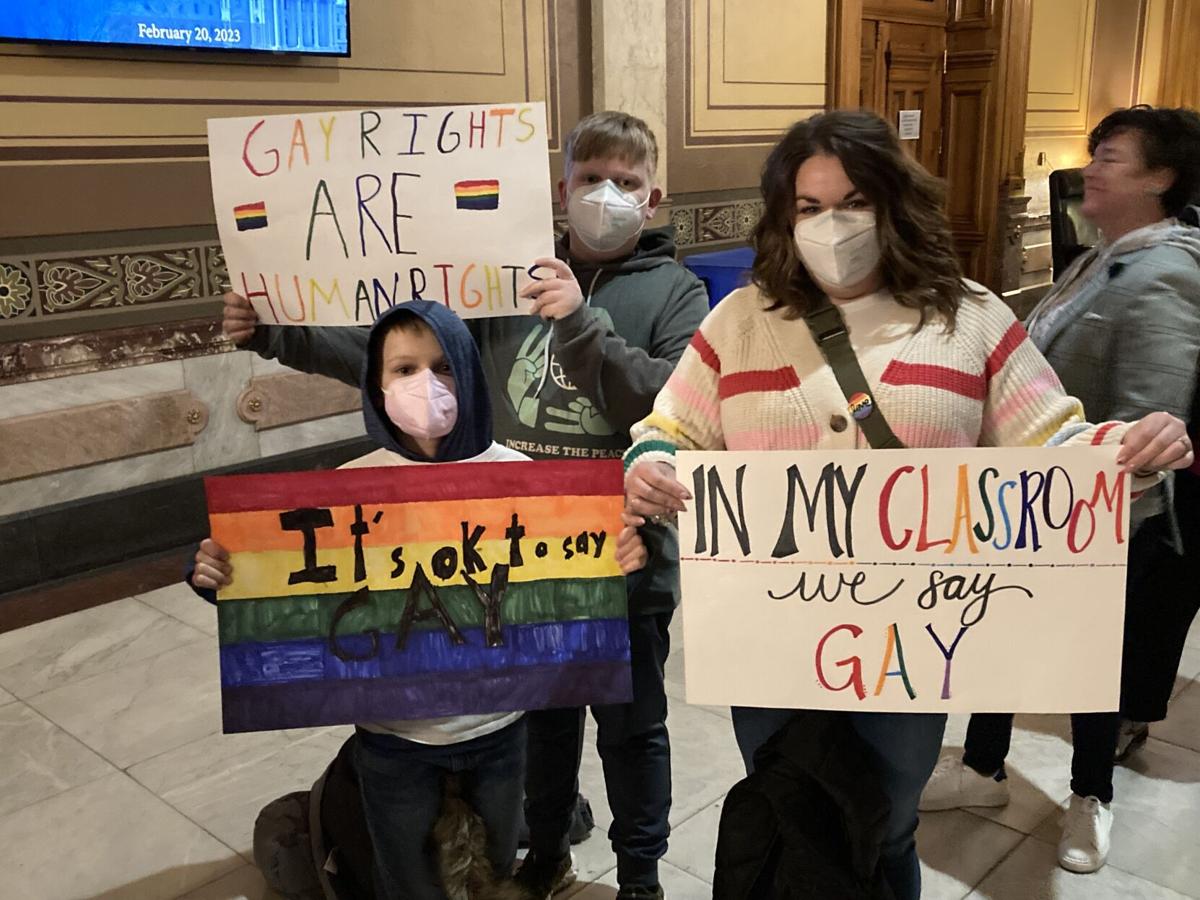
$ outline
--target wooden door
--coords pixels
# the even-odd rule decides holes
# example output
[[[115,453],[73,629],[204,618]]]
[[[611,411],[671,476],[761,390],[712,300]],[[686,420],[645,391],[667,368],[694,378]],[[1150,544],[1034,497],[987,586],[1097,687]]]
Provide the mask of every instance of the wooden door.
[[[910,149],[930,170],[948,181],[947,211],[966,274],[1000,293],[1011,288],[1005,256],[1021,249],[1018,227],[1023,203],[1022,151],[1025,123],[1032,0],[832,0],[830,5],[862,26],[830,28],[832,53],[831,96],[841,103],[875,110],[897,124],[899,108],[923,108],[921,138]],[[935,145],[941,144],[935,161]]]
[[[953,0],[947,32],[948,50],[944,100],[943,168],[948,185],[948,214],[965,273],[999,293],[1020,286],[1004,275],[1005,250],[1020,253],[1019,215],[1012,209],[1014,203],[1023,208],[1023,150],[1028,82],[1028,50],[1032,19],[1032,0]],[[1019,281],[1019,260],[1014,270]]]
[[[896,127],[900,128],[900,111],[920,111],[920,137],[902,141],[902,146],[930,172],[940,175],[942,86],[945,44],[945,29],[939,26],[878,19],[863,19],[860,87],[860,104],[879,113]]]

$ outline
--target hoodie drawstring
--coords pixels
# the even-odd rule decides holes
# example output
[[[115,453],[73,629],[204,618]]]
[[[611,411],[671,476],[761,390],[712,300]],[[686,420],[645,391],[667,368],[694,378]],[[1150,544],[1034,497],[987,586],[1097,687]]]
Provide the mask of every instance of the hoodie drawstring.
[[[550,369],[551,346],[551,335],[548,334],[544,345],[543,364],[543,372],[534,396],[539,397],[544,386]],[[603,271],[603,268],[598,268],[595,273],[590,283],[585,299],[585,306],[590,308],[590,304],[596,283]],[[552,331],[552,323],[547,327]]]

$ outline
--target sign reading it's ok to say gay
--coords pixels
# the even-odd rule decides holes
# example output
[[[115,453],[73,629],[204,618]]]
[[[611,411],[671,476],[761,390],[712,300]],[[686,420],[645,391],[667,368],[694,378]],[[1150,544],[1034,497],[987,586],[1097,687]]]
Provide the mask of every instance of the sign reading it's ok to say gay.
[[[579,460],[374,468],[206,479],[211,534],[230,551],[234,580],[217,595],[224,729],[233,732],[628,702],[631,695],[625,580],[614,557],[623,500],[620,461]]]
[[[288,325],[368,325],[389,306],[415,298],[441,302],[463,318],[527,313],[530,304],[516,295],[531,279],[527,271],[535,259],[554,255],[547,137],[544,103],[511,104],[359,110],[208,120],[208,134],[213,196],[220,238],[233,290],[250,299],[263,322]]]
[[[695,497],[680,521],[686,683],[688,703],[900,712],[1091,712],[1117,709],[1121,663],[1126,557],[1129,537],[1130,477],[1115,467],[1115,446],[1072,448],[678,453],[677,473]]]

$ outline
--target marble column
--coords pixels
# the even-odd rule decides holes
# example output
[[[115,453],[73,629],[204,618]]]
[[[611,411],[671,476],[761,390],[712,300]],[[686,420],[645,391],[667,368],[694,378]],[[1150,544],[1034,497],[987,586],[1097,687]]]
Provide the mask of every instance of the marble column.
[[[638,116],[647,122],[658,141],[658,181],[665,194],[667,190],[667,131],[666,4],[659,0],[592,0],[593,96],[594,110],[616,109]]]

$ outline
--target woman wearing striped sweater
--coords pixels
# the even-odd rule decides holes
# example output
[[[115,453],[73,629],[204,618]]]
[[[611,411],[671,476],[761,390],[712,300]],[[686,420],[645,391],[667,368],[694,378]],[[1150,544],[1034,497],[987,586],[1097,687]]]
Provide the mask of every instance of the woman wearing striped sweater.
[[[908,447],[1032,446],[1070,444],[1121,444],[1117,461],[1149,479],[1162,469],[1191,465],[1192,454],[1182,421],[1158,412],[1134,424],[1090,425],[1005,304],[984,288],[963,279],[943,213],[941,184],[903,154],[892,127],[872,113],[839,111],[818,115],[793,127],[770,154],[761,177],[765,211],[754,232],[753,283],[730,294],[708,315],[647,418],[633,428],[634,444],[626,454],[628,505],[635,516],[662,516],[682,510],[691,495],[674,477],[674,450],[773,450],[866,448],[868,444],[847,409],[847,401],[803,318],[825,295],[839,308],[854,350],[877,405],[898,438]],[[846,713],[877,761],[877,775],[892,804],[881,864],[897,900],[915,900],[920,894],[920,871],[914,843],[919,795],[938,757],[946,717],[927,714]],[[749,771],[755,751],[790,718],[791,710],[734,708],[734,730]]]

